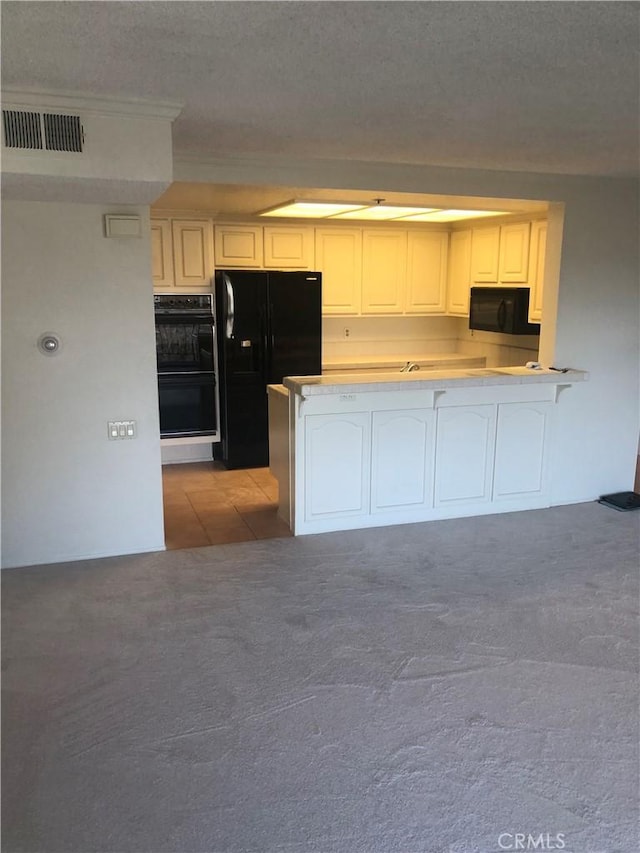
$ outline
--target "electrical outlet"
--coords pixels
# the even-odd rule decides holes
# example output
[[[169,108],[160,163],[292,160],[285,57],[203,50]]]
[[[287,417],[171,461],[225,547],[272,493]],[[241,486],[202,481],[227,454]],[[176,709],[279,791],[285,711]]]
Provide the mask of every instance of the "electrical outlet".
[[[344,327],[343,330],[343,334],[344,338],[349,338],[350,336],[350,328],[348,327]]]
[[[108,436],[109,440],[119,440],[132,439],[136,437],[136,420],[129,420],[125,421],[108,421]]]

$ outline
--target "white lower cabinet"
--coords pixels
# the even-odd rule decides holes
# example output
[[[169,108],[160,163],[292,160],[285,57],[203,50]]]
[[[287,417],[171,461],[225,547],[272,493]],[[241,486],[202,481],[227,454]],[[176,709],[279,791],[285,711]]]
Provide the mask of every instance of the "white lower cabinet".
[[[270,440],[274,445],[274,470],[281,484],[284,503],[280,510],[297,535],[547,507],[550,493],[548,456],[557,397],[556,385],[506,385],[370,392],[375,383],[362,382],[362,389],[336,384],[336,393],[321,394],[291,392],[287,400],[289,432],[272,424]]]
[[[545,447],[548,443],[549,423],[553,404],[549,402],[533,402],[529,403],[502,403],[498,408],[493,495],[495,501],[515,500],[544,494],[546,487]]]
[[[435,506],[443,506],[448,504],[479,503],[488,502],[491,498],[496,417],[496,405],[459,406],[439,409],[437,415],[436,444],[436,469]]]
[[[431,507],[433,503],[433,457],[435,416],[433,409],[413,409],[409,410],[373,412],[371,499],[371,513],[378,513],[393,510],[412,510]]]
[[[346,412],[341,414],[311,415],[305,417],[305,521],[312,521],[332,517],[366,515],[369,510],[371,416],[369,412]]]

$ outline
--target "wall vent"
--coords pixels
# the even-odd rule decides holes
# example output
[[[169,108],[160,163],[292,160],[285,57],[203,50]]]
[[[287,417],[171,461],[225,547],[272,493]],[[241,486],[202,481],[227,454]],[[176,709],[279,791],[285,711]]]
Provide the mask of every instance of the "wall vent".
[[[4,144],[6,148],[34,150],[46,150],[62,152],[83,152],[84,135],[79,116],[73,115],[33,112],[28,111],[3,109]]]

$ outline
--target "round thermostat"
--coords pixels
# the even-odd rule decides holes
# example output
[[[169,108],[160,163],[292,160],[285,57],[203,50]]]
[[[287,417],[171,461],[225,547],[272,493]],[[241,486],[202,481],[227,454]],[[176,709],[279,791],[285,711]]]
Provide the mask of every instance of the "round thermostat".
[[[38,347],[41,352],[46,355],[55,355],[61,350],[61,342],[59,337],[55,333],[46,332],[41,335],[38,340]]]

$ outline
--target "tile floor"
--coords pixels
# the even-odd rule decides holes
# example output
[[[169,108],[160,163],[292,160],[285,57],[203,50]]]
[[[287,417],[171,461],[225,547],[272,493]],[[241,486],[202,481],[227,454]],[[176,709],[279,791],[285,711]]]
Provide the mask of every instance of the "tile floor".
[[[163,490],[166,546],[168,550],[199,547],[258,539],[277,538],[291,535],[289,528],[277,515],[278,484],[267,468],[261,469],[227,470],[216,461],[163,466]]]

